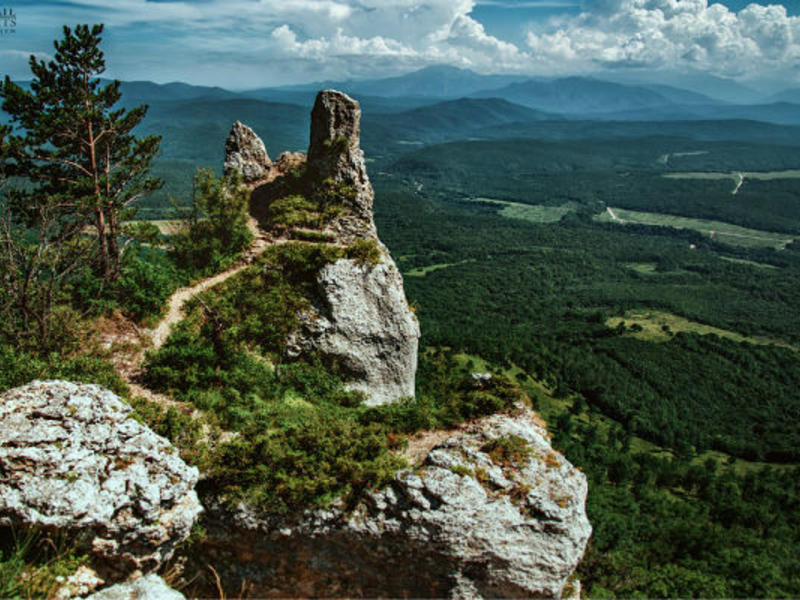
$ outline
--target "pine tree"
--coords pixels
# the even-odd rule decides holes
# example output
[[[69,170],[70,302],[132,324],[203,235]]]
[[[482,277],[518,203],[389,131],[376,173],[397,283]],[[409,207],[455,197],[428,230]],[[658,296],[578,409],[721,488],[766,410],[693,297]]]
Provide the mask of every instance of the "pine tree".
[[[144,105],[129,110],[115,106],[121,97],[119,80],[103,85],[98,77],[105,71],[105,58],[99,47],[103,25],[78,25],[74,31],[65,26],[63,40],[54,42],[55,59],[47,63],[31,56],[30,63],[33,79],[28,90],[12,82],[7,75],[0,87],[3,110],[10,116],[12,127],[0,128],[0,160],[7,175],[26,179],[30,183],[7,196],[16,213],[27,218],[29,226],[34,226],[42,204],[55,205],[63,219],[72,223],[81,222],[95,230],[97,260],[101,276],[108,281],[118,280],[123,246],[120,242],[125,222],[133,217],[135,200],[160,188],[161,180],[149,176],[149,167],[159,148],[160,136],[136,137],[132,132],[145,116],[148,107]]]

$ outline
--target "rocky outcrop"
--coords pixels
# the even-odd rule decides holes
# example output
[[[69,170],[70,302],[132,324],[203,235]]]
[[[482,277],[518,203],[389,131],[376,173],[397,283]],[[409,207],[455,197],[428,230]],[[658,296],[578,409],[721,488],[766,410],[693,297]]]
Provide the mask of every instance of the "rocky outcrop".
[[[359,103],[345,94],[334,90],[326,90],[318,94],[311,115],[311,131],[308,152],[308,168],[313,177],[321,181],[329,179],[352,187],[356,192],[347,204],[355,217],[349,224],[356,225],[353,232],[363,236],[368,235],[377,238],[373,217],[374,192],[368,177],[363,152],[360,147],[360,129],[361,109]]]
[[[340,211],[316,233],[327,236],[330,244],[344,248],[358,241],[372,242],[379,256],[377,265],[349,259],[341,259],[323,268],[317,276],[317,289],[312,300],[313,310],[303,316],[303,326],[290,338],[289,356],[313,353],[333,359],[343,367],[348,378],[348,388],[363,391],[369,405],[383,404],[414,395],[419,333],[418,323],[405,298],[402,277],[388,251],[378,238],[372,212],[374,192],[368,177],[359,138],[361,110],[358,102],[340,92],[328,90],[319,93],[312,111],[310,142],[303,182],[306,190],[326,186],[339,190]],[[281,197],[298,193],[282,176],[304,162],[295,155],[283,155],[277,163],[268,165],[257,160],[262,169],[251,168],[251,173],[262,173],[259,181],[248,180],[251,186],[251,210],[262,228],[275,240],[282,243],[292,234],[273,226],[270,209]],[[233,164],[242,171],[244,163],[240,157],[261,155],[245,149],[264,147],[252,131],[237,122],[226,145],[226,168]]]
[[[95,385],[81,385],[59,381],[35,381],[26,386],[10,390],[0,395],[0,525],[63,532],[76,542],[78,550],[90,554],[92,568],[107,582],[119,580],[136,571],[149,572],[159,567],[172,553],[176,545],[187,537],[201,507],[194,489],[198,476],[197,469],[186,465],[169,442],[132,418],[132,409],[111,392]]]
[[[228,589],[237,589],[245,579],[251,595],[261,597],[354,597],[559,598],[583,553],[591,531],[585,512],[586,478],[551,447],[543,424],[530,410],[522,409],[516,415],[497,415],[477,421],[431,449],[420,467],[400,472],[386,489],[370,494],[351,511],[340,505],[324,511],[309,512],[294,521],[275,521],[241,505],[234,511],[210,504],[207,525],[209,536],[202,556],[221,573]],[[497,452],[498,440],[506,440],[519,452],[512,457]]]
[[[263,141],[255,133],[252,129],[239,121],[235,120],[225,144],[225,159],[223,169],[224,174],[228,175],[235,170],[241,173],[243,183],[248,186],[256,183],[263,184],[287,174],[305,162],[305,158],[302,154],[286,152],[281,154],[274,163],[270,159]]]
[[[94,594],[88,597],[87,600],[185,600],[185,596],[168,586],[161,577],[151,574],[132,581],[117,584]]]
[[[271,169],[272,164],[263,141],[256,135],[252,129],[239,121],[235,121],[225,143],[225,152],[224,173],[228,174],[235,169],[241,173],[244,183],[249,183],[264,179]]]
[[[415,395],[414,389],[419,331],[418,322],[409,309],[403,289],[402,276],[387,253],[382,253],[382,261],[376,265],[361,265],[353,259],[343,259],[323,267],[317,278],[319,293],[314,304],[314,312],[307,317],[300,331],[289,340],[290,355],[318,352],[335,357],[350,379],[347,387],[364,393],[367,405],[379,405]]]

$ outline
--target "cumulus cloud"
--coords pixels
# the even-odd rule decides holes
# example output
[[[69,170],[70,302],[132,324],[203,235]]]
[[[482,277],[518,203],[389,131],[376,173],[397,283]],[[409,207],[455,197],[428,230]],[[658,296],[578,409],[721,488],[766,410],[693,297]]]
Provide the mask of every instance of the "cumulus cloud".
[[[731,76],[796,69],[800,61],[800,17],[790,17],[783,6],[751,5],[737,13],[705,0],[114,0],[20,0],[20,25],[15,39],[7,41],[6,50],[49,50],[63,23],[104,22],[107,26],[106,47],[111,76],[129,79],[181,80],[236,86],[271,85],[313,79],[386,76],[432,64],[449,64],[484,72],[515,72],[525,74],[560,74],[595,71],[599,68],[694,68]],[[536,23],[524,43],[516,44],[493,35],[471,13],[478,4],[496,6],[582,6],[579,14]],[[2,65],[14,76],[18,72],[16,58]]]
[[[559,69],[590,70],[599,65],[611,68],[637,67],[702,70],[725,76],[744,77],[767,72],[792,71],[800,64],[800,17],[788,16],[785,6],[752,4],[736,13],[717,3],[709,4],[707,0],[601,0],[584,4],[584,11],[578,16],[553,24],[548,30],[528,33],[527,44],[535,60],[541,65]]]
[[[311,72],[320,77],[374,76],[442,62],[481,71],[523,71],[531,65],[530,51],[488,34],[483,25],[470,16],[476,0],[115,0],[112,7],[106,0],[72,0],[68,3],[40,1],[26,7],[26,19],[57,34],[62,23],[101,21],[107,24],[108,49],[115,76],[128,77],[131,70],[140,78],[154,69],[161,73],[173,67],[175,79],[186,78],[185,67],[194,60],[209,67],[225,65],[228,77],[250,78],[258,67],[261,79],[278,76],[283,80],[306,79]],[[191,74],[195,80],[203,74],[196,69]],[[232,72],[229,67],[238,63],[239,68]]]

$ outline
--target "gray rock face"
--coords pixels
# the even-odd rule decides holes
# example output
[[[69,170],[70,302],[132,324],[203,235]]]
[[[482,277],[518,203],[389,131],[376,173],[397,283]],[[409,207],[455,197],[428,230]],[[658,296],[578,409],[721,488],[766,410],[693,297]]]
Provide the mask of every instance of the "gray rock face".
[[[341,198],[345,209],[327,225],[325,231],[339,247],[347,246],[357,240],[374,241],[380,251],[382,261],[376,266],[361,266],[352,260],[340,260],[323,268],[317,277],[317,295],[312,300],[314,309],[304,316],[304,325],[289,340],[289,356],[316,353],[335,359],[349,374],[348,388],[364,392],[370,405],[384,404],[414,395],[419,329],[418,321],[410,309],[404,293],[402,277],[388,251],[378,238],[372,212],[374,192],[368,177],[359,138],[361,111],[359,103],[339,91],[327,90],[318,94],[312,111],[310,141],[306,163],[309,180],[320,183],[330,179],[351,189],[353,193]],[[268,206],[284,192],[279,178],[303,162],[300,156],[283,154],[275,164],[263,169],[251,192],[251,213],[271,235],[268,214]],[[237,160],[236,144],[226,145],[226,165]],[[246,127],[248,133],[236,136],[250,140],[254,133]]]
[[[417,364],[418,341],[420,334],[418,321],[409,308],[403,289],[402,277],[387,252],[383,252],[382,262],[377,265],[360,265],[354,260],[342,259],[324,267],[318,275],[319,293],[313,314],[306,315],[304,327],[289,342],[290,353],[296,355],[315,351],[327,356],[336,357],[349,376],[348,388],[364,392],[367,405],[385,404],[406,397],[413,397]]]
[[[421,468],[400,472],[388,488],[371,494],[351,512],[339,507],[324,511],[308,512],[301,519],[290,522],[269,521],[243,505],[234,514],[218,506],[209,507],[209,540],[203,558],[222,572],[227,587],[235,590],[243,579],[251,584],[250,594],[262,597],[297,596],[507,598],[560,598],[568,578],[581,559],[592,529],[585,514],[586,478],[550,447],[547,432],[532,412],[522,409],[518,415],[497,415],[480,420],[431,449]],[[515,437],[525,440],[529,453],[525,461],[512,467],[494,463],[486,447],[493,440]]]
[[[131,418],[132,409],[111,392],[95,385],[80,385],[59,381],[35,381],[26,386],[10,390],[0,395],[0,524],[18,527],[36,526],[65,532],[91,554],[93,568],[107,581],[118,580],[137,570],[148,572],[154,570],[171,555],[176,545],[189,535],[190,529],[201,509],[194,487],[198,477],[198,470],[186,465],[168,441]]]
[[[252,129],[239,121],[235,121],[230,132],[225,144],[225,152],[224,173],[226,174],[235,169],[242,173],[244,183],[250,183],[263,179],[270,171],[272,164],[263,141],[258,137]]]
[[[367,235],[377,237],[374,224],[372,211],[374,199],[374,192],[368,177],[363,152],[360,147],[360,127],[361,109],[359,103],[342,92],[331,90],[318,92],[311,116],[311,126],[310,143],[308,151],[308,169],[319,181],[330,179],[354,187],[356,194],[349,207],[360,221],[367,226],[367,232],[355,227],[355,232],[361,236]]]
[[[185,600],[185,596],[167,585],[162,578],[154,574],[151,574],[129,582],[119,583],[94,594],[88,597],[87,600]]]

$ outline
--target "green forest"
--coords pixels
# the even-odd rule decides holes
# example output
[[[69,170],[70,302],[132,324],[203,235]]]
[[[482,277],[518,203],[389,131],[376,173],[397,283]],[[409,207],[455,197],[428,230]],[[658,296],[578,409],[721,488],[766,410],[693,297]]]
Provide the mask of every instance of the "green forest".
[[[558,143],[570,148],[571,160],[551,167],[522,159],[528,156],[558,160],[553,144],[530,141],[455,144],[403,156],[376,181],[378,227],[404,272],[407,294],[417,304],[425,344],[480,357],[523,384],[553,429],[555,445],[590,477],[589,512],[595,531],[579,572],[590,597],[778,597],[798,594],[797,521],[800,502],[796,481],[800,437],[797,294],[800,285],[800,256],[796,242],[782,249],[724,244],[702,232],[671,227],[597,222],[603,204],[715,219],[797,233],[800,183],[793,179],[745,182],[740,194],[732,196],[733,180],[664,179],[662,169],[645,164],[674,146],[650,138],[616,156],[603,142],[601,156],[584,162],[574,157],[593,144]],[[502,203],[463,201],[474,196],[553,206],[569,200],[573,207],[554,224],[501,216]],[[658,326],[658,335],[648,335],[630,314],[674,314],[682,329]],[[680,165],[692,170],[742,168],[735,146],[727,149],[720,163]],[[790,153],[773,164],[774,150],[753,159],[760,169],[791,167]],[[723,335],[700,333],[707,327],[717,328]],[[515,162],[503,152],[515,147]]]

